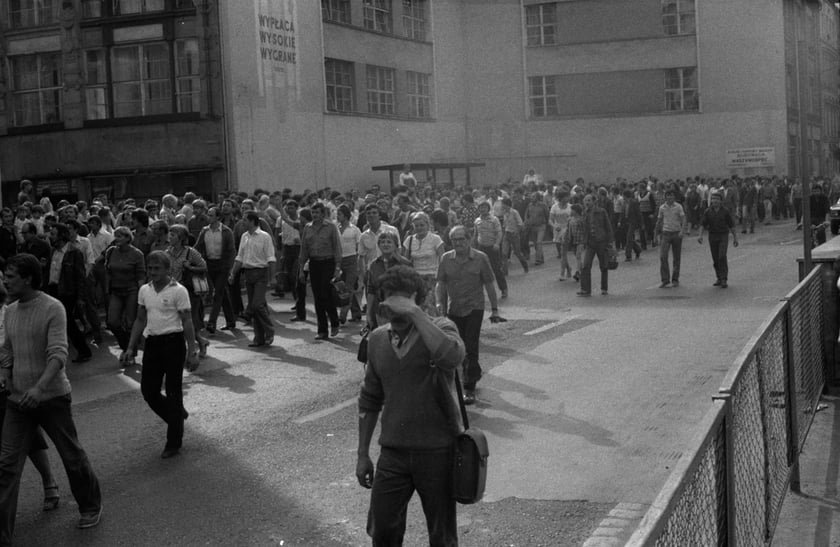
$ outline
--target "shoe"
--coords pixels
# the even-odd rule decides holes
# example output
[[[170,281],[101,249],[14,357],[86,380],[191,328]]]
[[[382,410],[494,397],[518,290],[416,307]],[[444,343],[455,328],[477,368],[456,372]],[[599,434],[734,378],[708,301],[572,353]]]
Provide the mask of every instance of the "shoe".
[[[183,420],[186,421],[189,417],[189,412],[184,408],[182,408],[182,412]]]
[[[471,405],[475,404],[476,400],[476,396],[474,390],[465,390],[464,395],[464,404],[467,405]]]
[[[199,345],[199,351],[198,355],[200,359],[206,357],[207,355],[207,348],[209,345],[209,341],[205,340],[199,339],[198,343]]]
[[[330,334],[331,337],[335,337],[338,336],[339,332],[339,326],[336,325],[336,326],[331,327]]]
[[[728,286],[727,282],[726,281],[722,281],[720,284],[720,288],[727,288]]]
[[[659,287],[660,288],[667,288],[669,287],[669,283],[667,282],[662,282]]]
[[[226,331],[235,330],[236,328],[235,322],[234,324],[227,324],[223,327],[220,329]]]
[[[507,290],[503,290],[502,292],[501,290],[501,298],[504,298],[502,299],[508,298],[508,292]]]
[[[558,281],[562,281],[561,282],[566,280],[567,279],[563,276],[562,276],[558,278]]]
[[[166,448],[161,454],[161,459],[168,459],[176,456],[179,455],[179,449],[177,448]]]
[[[290,322],[303,322],[307,320],[304,318],[295,316],[289,319]]]
[[[602,296],[608,296],[608,294],[609,294],[607,290],[602,290],[601,293]]]
[[[578,271],[576,271],[573,276],[573,278],[575,281],[579,281],[580,279],[580,275]]]
[[[345,318],[340,318],[339,320],[339,324],[341,325],[345,325],[347,323],[347,319]]]
[[[76,357],[76,358],[71,361],[74,363],[82,363],[90,361],[92,358],[92,354],[88,354],[84,355],[80,355]]]
[[[209,334],[215,334],[216,330],[215,324],[207,323],[205,328]]]
[[[743,234],[747,234],[747,230],[745,229],[740,232]]]
[[[99,524],[102,512],[101,506],[97,511],[87,512],[81,513],[80,517],[77,523],[77,528],[82,529],[91,528],[96,526]]]
[[[296,305],[291,307],[290,307],[289,311],[291,312],[295,312],[297,311],[297,307]]]
[[[272,337],[267,338],[262,345],[268,347],[268,346],[272,346],[274,341],[274,336],[270,336]]]
[[[591,296],[591,292],[578,291],[576,294],[581,297],[589,297]]]
[[[326,333],[319,333],[315,336],[315,340],[327,340],[328,338],[328,334]]]
[[[636,258],[637,261],[640,257],[641,252],[640,254],[640,252],[636,252],[635,254]]]
[[[625,260],[625,262],[632,262],[632,258],[630,257],[626,257]]]
[[[720,286],[721,284],[721,280],[717,280],[714,284],[713,282],[713,286]]]
[[[264,345],[264,342],[258,342],[254,341],[250,343],[249,342],[248,347],[260,347]]]
[[[678,287],[679,285],[679,281],[677,280],[673,280],[671,283],[672,286],[674,287]]]
[[[54,510],[58,507],[60,501],[59,490],[57,485],[48,487],[44,489],[44,499],[42,509],[45,513],[46,512]]]

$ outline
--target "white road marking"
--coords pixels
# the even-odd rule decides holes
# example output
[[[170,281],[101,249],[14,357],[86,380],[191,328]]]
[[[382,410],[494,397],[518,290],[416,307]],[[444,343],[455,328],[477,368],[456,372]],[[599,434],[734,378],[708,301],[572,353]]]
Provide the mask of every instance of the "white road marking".
[[[579,318],[579,316],[570,316],[570,317],[547,324],[532,330],[525,333],[524,332],[524,336],[530,336],[544,332],[553,328],[561,325],[565,323]]]
[[[293,423],[302,424],[314,421],[330,415],[350,406],[358,402],[357,396],[330,407],[293,420]]]

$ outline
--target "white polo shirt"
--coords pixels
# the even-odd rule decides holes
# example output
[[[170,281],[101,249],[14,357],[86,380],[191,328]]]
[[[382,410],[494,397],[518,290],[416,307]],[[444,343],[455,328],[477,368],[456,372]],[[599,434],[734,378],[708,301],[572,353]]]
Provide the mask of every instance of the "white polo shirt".
[[[156,291],[152,282],[147,283],[140,287],[138,295],[138,304],[146,308],[147,316],[146,326],[143,332],[143,336],[159,336],[183,331],[183,326],[179,312],[192,309],[187,288],[172,279],[169,284],[160,292]]]

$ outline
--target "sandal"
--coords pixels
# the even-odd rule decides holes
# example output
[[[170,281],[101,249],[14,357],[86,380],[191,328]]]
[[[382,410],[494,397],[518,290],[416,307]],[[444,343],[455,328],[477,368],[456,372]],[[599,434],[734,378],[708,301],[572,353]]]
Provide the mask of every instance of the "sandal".
[[[54,510],[58,507],[60,499],[58,485],[47,487],[44,490],[44,499],[42,508],[44,512],[46,512]]]

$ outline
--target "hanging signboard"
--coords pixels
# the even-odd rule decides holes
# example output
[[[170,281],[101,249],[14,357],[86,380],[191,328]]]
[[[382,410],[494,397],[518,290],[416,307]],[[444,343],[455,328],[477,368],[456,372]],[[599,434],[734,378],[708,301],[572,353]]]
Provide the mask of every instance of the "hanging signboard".
[[[775,147],[756,147],[752,148],[730,149],[726,151],[726,167],[734,169],[748,168],[775,167]]]

